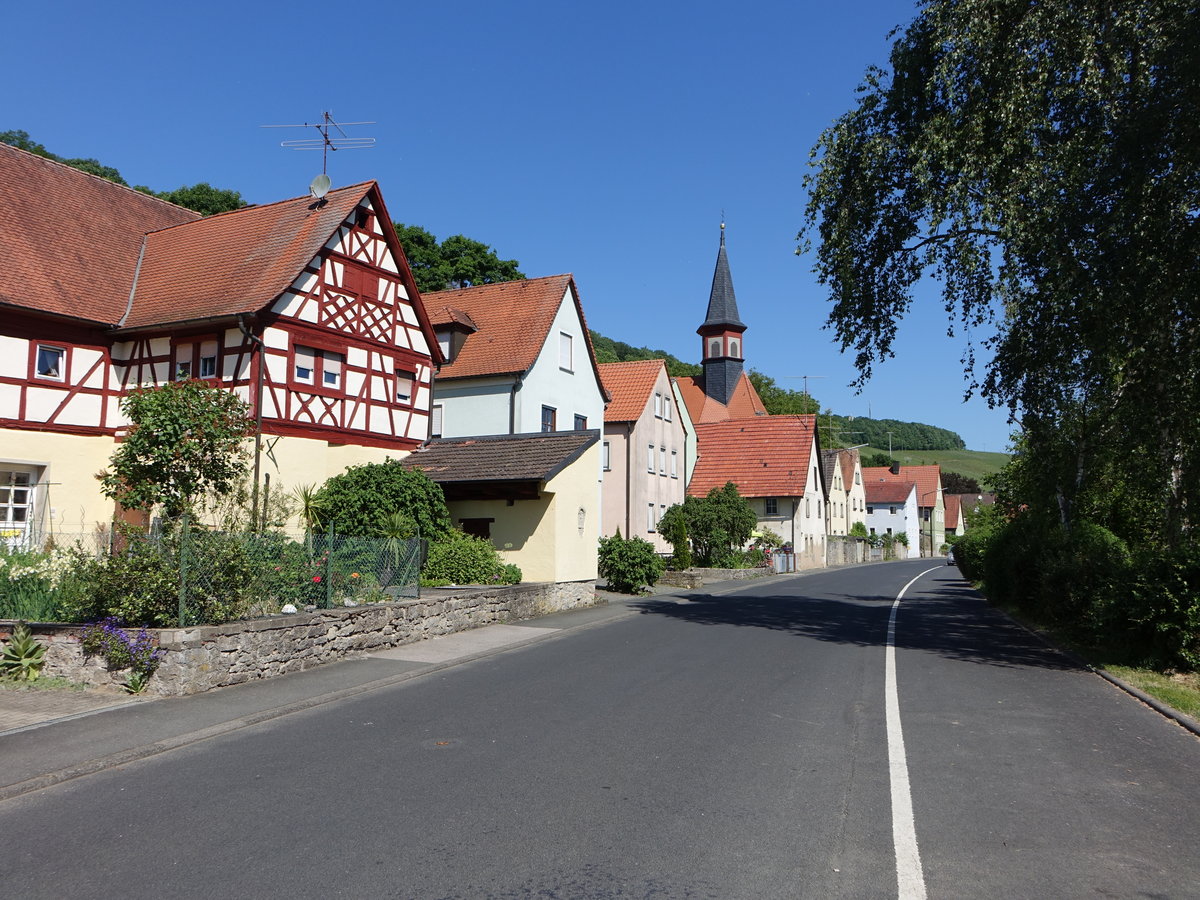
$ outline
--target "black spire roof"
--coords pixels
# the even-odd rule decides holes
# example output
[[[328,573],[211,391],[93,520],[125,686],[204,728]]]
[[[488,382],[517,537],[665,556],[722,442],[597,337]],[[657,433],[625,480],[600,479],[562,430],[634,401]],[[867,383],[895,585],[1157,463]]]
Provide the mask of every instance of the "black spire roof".
[[[712,285],[706,318],[701,328],[712,326],[732,326],[743,330],[747,327],[740,319],[725,247],[724,222],[721,226],[720,245]]]

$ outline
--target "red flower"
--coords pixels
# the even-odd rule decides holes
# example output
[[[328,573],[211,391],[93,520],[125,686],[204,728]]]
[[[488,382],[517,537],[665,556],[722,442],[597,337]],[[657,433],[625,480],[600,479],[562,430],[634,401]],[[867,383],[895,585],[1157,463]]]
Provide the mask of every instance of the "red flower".
[[[318,583],[322,580],[320,575],[315,575],[312,579],[313,583]]]

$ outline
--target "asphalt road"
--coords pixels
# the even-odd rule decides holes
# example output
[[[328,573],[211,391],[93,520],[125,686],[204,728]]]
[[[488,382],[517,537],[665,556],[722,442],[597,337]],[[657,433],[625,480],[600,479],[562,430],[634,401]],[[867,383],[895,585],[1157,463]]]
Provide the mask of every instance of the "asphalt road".
[[[631,615],[602,621],[555,616],[555,636],[0,802],[0,872],[13,897],[647,898],[896,897],[899,893],[891,798],[895,771],[885,716],[885,651],[891,606],[901,588],[930,565],[915,561],[764,580],[723,596],[640,601]],[[941,566],[918,577],[898,607],[895,632],[896,682],[922,894],[940,898],[1200,897],[1200,855],[1196,851],[1200,741],[1092,674],[1077,669],[973,597],[952,567]]]

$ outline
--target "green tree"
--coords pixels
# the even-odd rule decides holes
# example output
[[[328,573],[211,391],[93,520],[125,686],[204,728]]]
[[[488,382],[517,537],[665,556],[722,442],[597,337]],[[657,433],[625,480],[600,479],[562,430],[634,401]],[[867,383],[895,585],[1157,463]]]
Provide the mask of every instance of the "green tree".
[[[747,375],[770,415],[792,415],[815,414],[820,412],[820,404],[804,391],[796,391],[779,387],[774,379],[752,368]]]
[[[522,280],[526,276],[518,270],[519,261],[500,259],[494,250],[487,245],[461,235],[454,235],[439,243],[434,235],[419,226],[396,223],[395,227],[420,292],[430,292],[489,283]]]
[[[382,463],[372,463],[349,467],[346,471],[327,480],[316,496],[325,513],[324,524],[331,524],[337,534],[370,537],[388,531],[394,514],[401,513],[418,528],[422,539],[436,541],[451,530],[451,522],[441,488],[420,471],[405,468],[399,460],[389,459]]]
[[[815,272],[833,295],[829,322],[844,350],[854,350],[861,384],[891,351],[898,323],[913,303],[913,288],[926,273],[939,274],[944,304],[968,337],[987,322],[997,329],[984,367],[975,370],[975,346],[968,341],[963,359],[972,377],[966,387],[1019,417],[1023,430],[1024,484],[1036,491],[1019,500],[1037,514],[1054,514],[1065,528],[1094,514],[1097,501],[1117,486],[1154,501],[1161,535],[1174,544],[1188,534],[1200,496],[1200,328],[1200,11],[1192,0],[1080,0],[928,0],[894,43],[888,68],[869,70],[855,106],[826,131],[815,148],[804,234],[816,238]]]
[[[197,379],[132,390],[121,399],[120,408],[131,423],[125,437],[110,459],[109,467],[98,475],[103,493],[126,507],[147,510],[160,503],[169,517],[191,510],[204,494],[228,495],[246,476],[250,454],[243,440],[252,433],[253,423],[246,403],[230,391]]]
[[[953,472],[943,470],[941,474],[943,488],[946,493],[959,494],[980,493],[982,488],[976,479]]]
[[[682,505],[677,504],[667,509],[659,523],[666,521],[666,530],[674,535],[679,527],[677,519],[681,518],[692,547],[692,553],[698,565],[708,567],[733,566],[742,547],[746,544],[757,524],[757,518],[747,500],[741,496],[734,482],[727,482],[722,488],[712,488],[704,498],[688,496]]]
[[[232,190],[215,188],[205,181],[189,186],[182,186],[172,191],[160,192],[155,195],[164,200],[195,211],[207,216],[238,209],[247,206],[240,193]]]

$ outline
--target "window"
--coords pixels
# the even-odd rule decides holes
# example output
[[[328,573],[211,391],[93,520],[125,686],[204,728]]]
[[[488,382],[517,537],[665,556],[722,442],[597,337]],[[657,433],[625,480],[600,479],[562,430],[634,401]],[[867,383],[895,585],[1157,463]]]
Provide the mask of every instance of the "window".
[[[328,350],[321,350],[296,344],[292,373],[292,380],[300,384],[318,386],[327,390],[340,390],[343,384],[342,377],[344,355]]]
[[[655,445],[652,444],[648,445],[647,467],[647,471],[652,474],[655,470],[654,464],[655,462]]]
[[[871,505],[867,505],[866,508],[866,513],[869,514],[873,514],[874,512],[874,507]]]
[[[440,330],[435,333],[437,343],[443,357],[447,363],[452,362],[450,354],[451,346],[451,339],[450,332],[446,330]]]
[[[553,432],[556,428],[556,411],[554,407],[543,406],[541,410],[541,432]]]
[[[397,369],[395,371],[396,385],[396,402],[407,405],[412,404],[415,379],[414,373],[408,371]]]
[[[192,364],[190,360],[184,361],[177,362],[175,377],[176,381],[185,381],[191,378],[192,374]]]
[[[578,431],[587,429],[587,417],[579,414],[575,414],[574,419],[574,430]]]
[[[811,498],[806,498],[805,508],[806,510],[806,519],[811,517]]]
[[[670,460],[670,475],[673,479],[678,477],[677,462],[677,451],[672,450]]]
[[[611,471],[611,451],[610,442],[604,441],[602,444],[602,467],[604,471]]]
[[[655,505],[654,503],[648,503],[647,522],[647,532],[655,532],[657,523]]]
[[[893,504],[893,506],[889,506],[889,513],[893,515],[897,514],[896,513],[896,508]]]
[[[322,383],[324,387],[331,389],[337,389],[341,387],[343,355],[327,351],[322,351]]]
[[[730,340],[730,356],[737,358],[739,355],[738,348],[739,350],[739,342],[736,340]]]
[[[672,421],[672,415],[671,402],[670,397],[664,396],[663,401],[663,418],[667,421]]]
[[[710,341],[710,350],[709,354],[710,358],[713,358],[721,356],[721,341],[718,337]]]
[[[64,371],[65,349],[56,347],[38,345],[37,349],[36,372],[37,377],[59,380],[64,380]]]
[[[29,521],[29,514],[33,504],[33,485],[30,471],[0,470],[0,525],[23,525]]]
[[[494,518],[463,518],[459,520],[460,526],[463,532],[469,535],[484,539],[490,539],[491,536],[490,529],[491,524],[495,521]]]
[[[560,368],[569,371],[573,371],[573,339],[572,335],[565,333],[560,333]]]
[[[294,370],[293,374],[294,380],[303,384],[314,384],[314,375],[316,368],[317,350],[297,345],[295,352]]]
[[[778,499],[773,497],[765,498],[765,514],[768,516],[774,516],[778,515]]]
[[[200,344],[199,361],[199,378],[217,378],[218,348],[216,341],[205,341]]]
[[[663,476],[667,475],[666,464],[666,447],[659,447],[659,474]]]
[[[443,404],[434,404],[431,412],[430,435],[431,438],[438,438],[442,437],[443,431]]]
[[[656,418],[663,418],[663,407],[662,403],[663,399],[661,392],[656,392],[654,395],[654,414]]]

